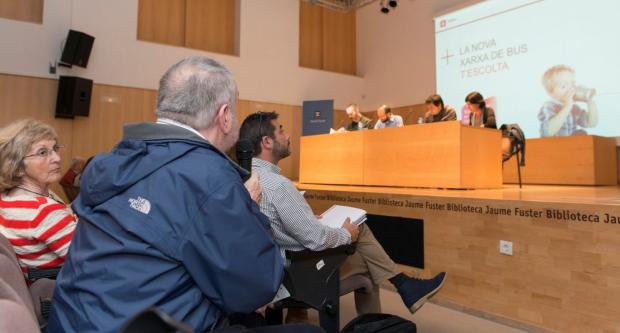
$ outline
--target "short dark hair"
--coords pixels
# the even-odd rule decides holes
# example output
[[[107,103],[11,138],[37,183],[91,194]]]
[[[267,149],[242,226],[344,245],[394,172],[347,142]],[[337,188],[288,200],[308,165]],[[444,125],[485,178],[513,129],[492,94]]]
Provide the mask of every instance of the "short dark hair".
[[[475,91],[468,94],[465,99],[465,102],[469,102],[469,103],[478,105],[482,109],[486,109],[486,104],[482,95],[478,92]]]
[[[443,100],[440,95],[436,94],[432,94],[434,95],[430,95],[425,101],[425,104],[432,104],[438,107],[439,107],[440,111],[444,109],[444,104]]]
[[[246,140],[252,143],[253,149],[253,157],[257,156],[262,152],[261,145],[262,137],[264,136],[275,137],[275,128],[271,121],[278,119],[279,115],[276,111],[269,112],[259,111],[258,112],[251,114],[245,118],[240,128],[239,135],[239,140]]]

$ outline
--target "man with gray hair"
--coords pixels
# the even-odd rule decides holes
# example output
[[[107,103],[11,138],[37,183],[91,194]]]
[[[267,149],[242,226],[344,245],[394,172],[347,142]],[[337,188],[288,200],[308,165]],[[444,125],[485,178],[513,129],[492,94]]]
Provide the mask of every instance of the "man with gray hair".
[[[242,179],[247,173],[228,159],[223,152],[231,148],[239,137],[236,112],[237,90],[232,74],[217,62],[204,57],[192,57],[184,60],[171,67],[161,79],[157,105],[157,123],[143,123],[124,126],[124,137],[111,153],[101,154],[93,159],[82,178],[81,193],[73,207],[80,220],[63,269],[58,277],[47,332],[118,332],[127,321],[141,311],[153,306],[188,324],[198,333],[227,326],[226,317],[231,314],[252,312],[271,301],[282,281],[283,265],[279,250],[269,232],[269,221],[260,211],[255,201],[261,197],[257,178],[252,178],[244,185]],[[255,332],[313,332],[314,328],[258,329]]]

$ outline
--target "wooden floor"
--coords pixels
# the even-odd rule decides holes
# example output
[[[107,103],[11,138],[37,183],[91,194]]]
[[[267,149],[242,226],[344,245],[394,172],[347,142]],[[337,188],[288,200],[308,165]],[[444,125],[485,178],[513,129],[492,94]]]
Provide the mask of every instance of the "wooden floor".
[[[410,188],[392,187],[360,186],[325,185],[315,184],[295,183],[300,190],[312,190],[360,193],[371,193],[416,196],[480,199],[539,202],[600,205],[620,205],[620,186],[562,186],[540,185],[525,185],[520,189],[518,185],[505,185],[500,189],[457,190],[447,189]]]

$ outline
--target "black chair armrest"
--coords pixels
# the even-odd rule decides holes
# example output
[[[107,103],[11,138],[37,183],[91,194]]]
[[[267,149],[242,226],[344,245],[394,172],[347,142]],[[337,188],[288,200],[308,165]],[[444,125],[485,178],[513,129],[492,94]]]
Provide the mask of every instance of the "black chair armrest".
[[[339,268],[347,257],[355,252],[356,243],[319,251],[312,251],[308,250],[300,251],[286,251],[287,264],[285,268],[284,286],[287,288],[291,295],[291,299],[306,304],[311,307],[316,309],[320,309],[324,307],[327,299],[331,297],[334,292],[333,286],[336,286],[335,292],[338,296]]]
[[[292,261],[296,261],[312,259],[341,254],[351,255],[351,254],[355,253],[357,243],[353,243],[351,244],[343,245],[335,248],[331,248],[320,251],[305,250],[301,251],[285,251],[285,255],[287,260]]]

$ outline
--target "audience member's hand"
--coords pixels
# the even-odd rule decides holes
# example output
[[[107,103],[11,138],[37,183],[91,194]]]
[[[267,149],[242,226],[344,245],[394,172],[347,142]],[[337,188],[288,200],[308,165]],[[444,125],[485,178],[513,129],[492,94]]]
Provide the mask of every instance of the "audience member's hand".
[[[359,230],[357,225],[351,223],[351,222],[350,218],[346,218],[342,226],[342,228],[346,229],[350,234],[351,236],[351,241],[353,242],[357,241],[359,234]]]
[[[263,316],[265,316],[265,312],[267,308],[269,308],[273,309],[274,307],[274,305],[272,304],[268,304],[266,305],[265,305],[256,310],[255,309],[255,313],[259,314]]]
[[[261,198],[262,194],[262,189],[259,182],[259,177],[257,173],[252,173],[250,178],[245,182],[245,186],[249,193],[251,197],[256,203],[260,203]]]

